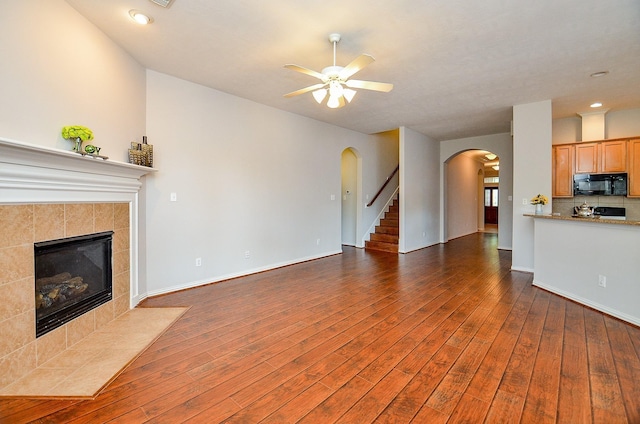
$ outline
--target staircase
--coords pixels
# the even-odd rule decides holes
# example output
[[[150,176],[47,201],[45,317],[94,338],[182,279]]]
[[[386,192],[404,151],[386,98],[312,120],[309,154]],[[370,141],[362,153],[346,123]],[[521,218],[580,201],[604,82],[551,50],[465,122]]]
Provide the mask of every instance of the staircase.
[[[370,240],[365,242],[365,249],[375,250],[389,252],[398,253],[399,225],[399,209],[398,200],[395,199],[381,220],[380,225],[375,227],[375,232],[370,234]]]

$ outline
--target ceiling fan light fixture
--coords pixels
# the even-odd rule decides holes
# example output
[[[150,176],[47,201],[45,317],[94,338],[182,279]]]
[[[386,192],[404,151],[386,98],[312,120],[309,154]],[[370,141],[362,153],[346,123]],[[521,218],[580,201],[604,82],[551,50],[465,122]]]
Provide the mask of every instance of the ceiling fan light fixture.
[[[340,106],[340,102],[339,100],[340,98],[336,96],[330,95],[327,105],[328,107],[333,109],[341,107]]]
[[[320,104],[322,103],[327,94],[327,89],[321,88],[323,89],[316,90],[312,92],[312,94],[317,103]]]
[[[351,102],[357,92],[356,91],[351,89],[350,89],[347,88],[343,89],[343,94],[347,102]]]
[[[339,108],[352,101],[357,91],[352,88],[363,89],[382,92],[388,92],[392,90],[394,84],[370,81],[354,80],[349,79],[356,73],[366,66],[376,61],[371,55],[366,54],[362,54],[344,67],[336,65],[336,54],[337,44],[340,40],[340,34],[334,33],[329,35],[329,40],[333,45],[333,65],[326,67],[319,72],[294,64],[285,64],[285,68],[311,76],[318,79],[322,82],[285,94],[284,97],[292,97],[306,93],[311,92],[317,102],[321,105],[328,93],[329,97],[327,104],[328,108]]]
[[[336,97],[337,98],[342,96],[344,91],[342,85],[337,81],[331,81],[329,85],[329,92],[332,97]]]

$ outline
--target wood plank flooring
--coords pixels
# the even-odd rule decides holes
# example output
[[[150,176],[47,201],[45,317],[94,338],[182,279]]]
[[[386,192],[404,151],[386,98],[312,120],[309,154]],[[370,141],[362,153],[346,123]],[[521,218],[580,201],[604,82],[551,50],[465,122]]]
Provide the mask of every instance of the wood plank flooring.
[[[510,271],[511,253],[497,250],[497,234],[479,233],[404,255],[367,251],[346,247],[343,254],[267,272],[146,300],[142,306],[191,306],[190,310],[94,400],[0,400],[0,422],[5,423],[183,423],[294,423],[483,423],[640,423],[640,329],[531,286],[532,275]]]

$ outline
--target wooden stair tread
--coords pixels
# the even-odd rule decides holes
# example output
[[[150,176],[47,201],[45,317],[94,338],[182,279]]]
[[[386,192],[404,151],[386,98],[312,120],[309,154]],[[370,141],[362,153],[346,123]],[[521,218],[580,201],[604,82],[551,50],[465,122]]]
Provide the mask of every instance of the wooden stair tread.
[[[365,245],[365,249],[368,249],[389,252],[398,253],[398,243],[390,243],[375,241],[366,241]]]
[[[396,253],[398,253],[399,227],[399,206],[395,199],[387,211],[381,219],[379,224],[375,228],[375,232],[370,234],[370,240],[365,242],[365,249],[375,250]]]

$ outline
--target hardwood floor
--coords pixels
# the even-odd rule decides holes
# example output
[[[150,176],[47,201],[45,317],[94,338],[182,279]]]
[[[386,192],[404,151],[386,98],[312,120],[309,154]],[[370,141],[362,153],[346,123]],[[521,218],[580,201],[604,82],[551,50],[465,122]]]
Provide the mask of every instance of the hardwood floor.
[[[0,401],[0,422],[83,423],[121,422],[179,423],[183,422],[276,423],[368,423],[459,423],[549,423],[640,423],[640,329],[531,286],[532,274],[510,272],[511,252],[496,250],[497,234],[479,233],[405,255],[366,251],[345,247],[343,254],[238,279],[150,299],[141,306],[192,306],[188,312],[115,380],[100,396],[90,401],[17,399]]]

